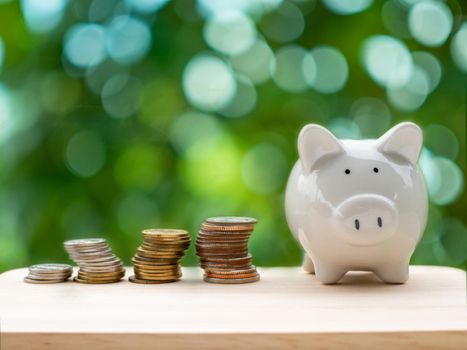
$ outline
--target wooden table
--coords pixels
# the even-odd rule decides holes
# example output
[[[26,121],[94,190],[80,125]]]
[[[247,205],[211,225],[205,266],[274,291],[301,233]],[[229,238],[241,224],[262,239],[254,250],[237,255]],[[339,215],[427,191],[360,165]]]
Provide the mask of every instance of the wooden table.
[[[219,285],[202,282],[200,268],[185,268],[183,280],[176,283],[157,285],[132,284],[127,281],[109,285],[87,285],[71,282],[49,285],[35,285],[23,283],[23,278],[27,273],[26,269],[13,270],[0,275],[0,292],[1,350],[40,349],[177,349],[184,348],[217,349],[221,348],[274,349],[292,348],[387,349],[397,347],[411,349],[467,349],[466,275],[464,271],[443,267],[411,266],[410,279],[406,285],[385,285],[368,273],[349,273],[339,285],[327,286],[316,281],[313,275],[306,275],[298,268],[260,268],[262,280],[258,283],[239,285]]]

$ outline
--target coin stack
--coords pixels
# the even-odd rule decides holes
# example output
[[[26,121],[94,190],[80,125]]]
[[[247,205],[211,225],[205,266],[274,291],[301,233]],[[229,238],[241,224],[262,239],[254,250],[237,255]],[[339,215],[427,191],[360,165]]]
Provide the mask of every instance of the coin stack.
[[[248,251],[248,240],[257,220],[253,218],[243,217],[215,217],[206,219],[202,224],[196,240],[196,250],[197,254],[200,259],[200,264],[204,271],[204,281],[213,283],[232,284],[236,284],[254,282],[258,281],[260,277],[254,265],[252,265],[252,257]]]
[[[125,270],[122,261],[114,255],[106,240],[101,238],[93,238],[89,239],[84,239],[72,240],[64,242],[64,246],[71,259],[75,261],[79,267],[78,275],[73,279],[77,282],[92,284],[111,283],[120,281],[125,276]]]
[[[59,283],[67,281],[70,276],[72,275],[73,271],[71,265],[61,264],[40,264],[38,265],[33,265],[29,267],[29,272],[28,276],[24,278],[24,281],[28,283],[39,284],[44,284]]]
[[[134,276],[130,276],[129,280],[132,282],[146,284],[152,284],[172,282],[179,280],[182,275],[181,269],[179,263],[190,244],[190,238],[188,232],[184,230],[166,229],[147,229],[142,231],[143,237],[143,241],[142,245],[138,247],[135,255],[132,260],[134,267]]]

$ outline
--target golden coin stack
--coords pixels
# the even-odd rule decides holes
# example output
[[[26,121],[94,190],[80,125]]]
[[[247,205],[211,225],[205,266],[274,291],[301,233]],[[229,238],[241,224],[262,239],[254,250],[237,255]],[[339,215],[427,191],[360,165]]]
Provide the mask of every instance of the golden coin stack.
[[[142,231],[143,237],[143,244],[137,248],[137,251],[132,260],[134,267],[134,276],[130,276],[129,280],[134,283],[151,284],[174,282],[180,279],[182,275],[181,269],[179,263],[190,244],[190,238],[188,232],[184,230],[164,229],[147,229]]]
[[[64,242],[64,246],[71,259],[75,261],[79,267],[78,275],[73,279],[77,282],[92,284],[111,283],[120,281],[125,276],[125,270],[122,261],[114,255],[106,240],[101,238],[93,238],[89,239],[84,239],[72,240]]]
[[[252,257],[248,250],[248,240],[253,230],[257,220],[253,218],[243,217],[216,217],[206,219],[202,224],[196,240],[196,250],[197,254],[200,259],[200,265],[205,270],[204,281],[213,283],[232,284],[238,284],[258,281],[260,277],[254,265],[252,265]]]
[[[67,281],[72,274],[73,273],[72,266],[65,264],[40,264],[36,265],[29,266],[29,272],[28,276],[24,278],[24,281],[28,283],[39,284],[44,284],[59,283]]]

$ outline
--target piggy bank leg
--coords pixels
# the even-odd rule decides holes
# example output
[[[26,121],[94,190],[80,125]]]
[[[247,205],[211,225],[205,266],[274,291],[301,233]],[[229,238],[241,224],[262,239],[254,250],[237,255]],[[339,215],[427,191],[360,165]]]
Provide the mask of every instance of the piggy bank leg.
[[[309,255],[306,252],[305,254],[302,267],[305,273],[314,274],[315,272],[315,270],[313,262]]]
[[[338,282],[345,274],[347,271],[339,267],[334,266],[327,264],[321,264],[315,263],[315,270],[316,278],[321,282],[324,284],[334,284]]]
[[[405,263],[397,265],[391,265],[385,266],[375,270],[375,273],[383,282],[393,284],[401,284],[407,281],[409,276],[409,272],[408,263]]]

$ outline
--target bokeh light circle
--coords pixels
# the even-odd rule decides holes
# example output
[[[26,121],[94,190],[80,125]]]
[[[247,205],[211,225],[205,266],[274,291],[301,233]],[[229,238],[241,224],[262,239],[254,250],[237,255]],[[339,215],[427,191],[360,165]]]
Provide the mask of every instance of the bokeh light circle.
[[[346,0],[322,0],[324,4],[328,9],[337,14],[342,15],[351,15],[365,10],[373,4],[373,0],[350,0],[352,1]]]
[[[228,135],[224,134],[197,140],[185,151],[181,165],[180,172],[182,180],[191,192],[202,197],[218,197],[219,195],[238,196],[241,185],[240,173],[241,157],[239,153],[238,147]]]
[[[390,36],[376,35],[365,40],[362,47],[362,60],[365,68],[375,82],[382,86],[400,87],[407,83],[412,74],[413,64],[411,54],[405,45],[399,40]]]
[[[425,101],[430,91],[430,81],[425,71],[418,66],[414,66],[412,70],[412,75],[407,83],[400,87],[388,87],[387,92],[388,101],[396,108],[402,111],[408,112],[418,110]]]
[[[170,135],[170,140],[175,149],[180,153],[184,152],[195,143],[200,140],[212,137],[216,137],[223,134],[223,130],[218,120],[213,116],[208,114],[197,112],[186,112],[179,116],[172,124]]]
[[[93,93],[98,96],[102,95],[102,90],[109,79],[115,76],[122,74],[129,74],[129,67],[117,63],[112,60],[108,59],[98,65],[88,68],[85,73],[85,79],[87,88]]]
[[[290,2],[286,1],[281,4],[276,10],[264,16],[260,23],[260,27],[265,35],[272,40],[279,43],[285,43],[297,39],[303,33],[305,26],[305,20],[301,11],[297,6]]]
[[[354,102],[351,107],[350,113],[361,132],[362,138],[377,138],[383,134],[390,126],[391,118],[391,114],[389,109],[384,102],[379,99],[372,97],[363,97]]]
[[[343,139],[361,139],[361,132],[357,124],[351,119],[339,117],[338,118],[334,118],[331,122],[327,124],[327,128],[337,137]]]
[[[431,198],[432,195],[438,192],[441,185],[442,180],[440,171],[437,165],[434,161],[436,157],[424,146],[420,155],[418,163],[423,174],[428,192]]]
[[[459,143],[455,134],[448,128],[442,125],[436,124],[431,124],[424,128],[424,142],[425,146],[429,148],[432,152],[438,156],[442,156],[454,160],[457,158],[459,151]]]
[[[233,1],[229,0],[197,0],[196,3],[199,14],[205,18],[210,16],[224,12],[236,11],[241,12],[247,14],[257,14],[261,15],[261,13],[270,11],[280,5],[283,0],[263,0],[259,1],[243,0],[237,0]]]
[[[104,29],[102,26],[95,24],[77,24],[70,28],[65,35],[64,54],[68,61],[75,66],[81,68],[85,68],[95,66],[102,62],[107,57],[106,46],[106,34]]]
[[[421,155],[419,163],[424,175],[429,195],[432,202],[438,205],[446,205],[455,201],[462,193],[464,185],[464,180],[462,171],[456,163],[447,158],[435,156],[425,148]]]
[[[401,1],[385,1],[381,9],[381,15],[384,25],[389,32],[391,34],[399,38],[406,39],[412,38],[411,37],[408,27],[407,18],[408,13],[404,5],[399,2]]]
[[[14,126],[14,122],[12,101],[12,97],[10,91],[8,87],[2,83],[0,83],[0,140],[0,144],[3,144],[9,139],[13,132]]]
[[[454,36],[451,42],[450,50],[453,60],[460,69],[467,73],[467,22],[464,22]]]
[[[99,23],[106,22],[114,16],[115,12],[119,12],[118,7],[116,2],[112,1],[90,0],[90,4],[87,6],[83,6],[83,17],[85,17],[86,7],[87,7],[87,19],[92,23]],[[81,16],[75,16],[79,18]],[[76,6],[75,9],[76,12]]]
[[[411,7],[408,18],[408,26],[413,37],[420,43],[427,46],[433,47],[442,45],[448,37],[451,31],[453,23],[453,16],[448,6],[441,1],[424,1],[417,3]]]
[[[430,53],[421,51],[413,52],[413,60],[414,64],[423,69],[427,75],[429,79],[429,91],[431,92],[435,90],[439,83],[441,79],[442,75],[442,69],[441,65],[436,57]]]
[[[249,17],[238,11],[224,11],[213,15],[208,19],[204,28],[204,36],[205,40],[210,47],[222,53],[230,55],[238,55],[249,49],[254,43],[257,35],[255,26],[253,22]]]
[[[276,53],[276,60],[275,67],[273,67],[273,80],[282,90],[295,93],[303,91],[307,89],[307,84],[302,67],[303,65],[303,61],[308,53],[303,47],[296,45],[290,45],[279,49]]]
[[[142,13],[148,13],[146,14],[152,13],[159,10],[160,9],[166,4],[170,1],[168,0],[125,0],[125,2],[130,8]]]
[[[271,144],[264,143],[255,146],[247,152],[242,161],[242,167],[241,169],[242,179],[245,184],[251,191],[262,194],[268,194],[277,192],[285,182],[288,172],[288,167],[287,160],[282,150],[276,146]]]
[[[231,57],[231,63],[235,70],[248,77],[253,83],[258,84],[264,83],[271,78],[271,67],[275,68],[275,58],[271,49],[265,41],[261,39],[257,39],[253,45],[248,50],[237,56]]]
[[[104,142],[99,134],[90,130],[81,131],[72,136],[69,141],[66,148],[66,163],[70,171],[77,176],[82,177],[90,177],[98,173],[105,163],[106,155]]]
[[[453,202],[462,192],[463,188],[463,174],[461,170],[457,165],[457,164],[450,160],[442,157],[436,157],[434,161],[436,165],[439,170],[441,177],[441,182],[439,188],[431,194],[431,200],[435,203],[439,205],[446,205]]]
[[[244,116],[248,114],[253,110],[256,105],[257,99],[257,95],[255,87],[252,83],[248,78],[241,76],[237,76],[237,87],[235,95],[228,105],[227,105],[219,112],[225,116],[234,118]]]
[[[236,82],[231,68],[221,59],[212,55],[206,54],[199,54],[191,59],[187,65],[183,73],[183,89],[186,97],[191,104],[203,110],[210,111],[216,111],[226,106],[232,99],[236,90]]]
[[[348,64],[343,54],[338,50],[330,46],[320,46],[311,50],[310,54],[313,59],[307,58],[302,62],[302,65],[307,82],[314,89],[322,93],[334,93],[342,89],[346,83],[348,78]]]
[[[49,0],[45,1],[41,0],[20,0],[21,7],[26,23],[31,30],[31,31],[41,33],[51,31],[59,25],[63,17],[66,6],[68,2],[67,0]]]
[[[141,84],[138,79],[135,78],[126,74],[119,74],[109,79],[105,84],[102,90],[101,98],[104,109],[110,116],[117,118],[126,118],[136,113],[140,106],[141,102]]]
[[[110,57],[117,62],[123,64],[129,64],[137,62],[144,57],[149,50],[151,43],[151,34],[147,24],[135,18],[128,16],[118,16],[113,19],[110,24],[107,31],[107,48]]]

